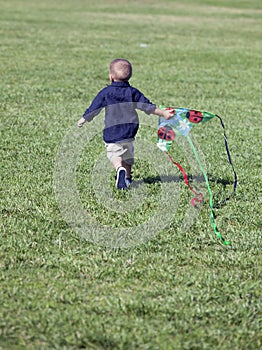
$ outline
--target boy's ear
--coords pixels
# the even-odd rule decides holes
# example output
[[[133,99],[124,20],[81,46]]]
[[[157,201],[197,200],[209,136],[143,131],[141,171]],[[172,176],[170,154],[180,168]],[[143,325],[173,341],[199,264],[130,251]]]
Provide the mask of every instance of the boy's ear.
[[[113,76],[111,75],[113,74],[109,74],[109,78],[112,83],[114,80]]]

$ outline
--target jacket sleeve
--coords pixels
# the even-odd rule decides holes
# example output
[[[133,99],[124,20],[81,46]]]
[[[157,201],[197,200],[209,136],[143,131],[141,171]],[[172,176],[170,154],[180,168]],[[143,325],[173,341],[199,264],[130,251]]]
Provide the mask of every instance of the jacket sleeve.
[[[136,107],[137,109],[141,110],[147,114],[151,114],[156,108],[156,105],[151,102],[147,97],[145,97],[143,93],[138,90],[137,89],[135,93]]]
[[[98,115],[105,106],[105,100],[103,90],[101,90],[94,99],[89,107],[88,107],[82,117],[88,121],[91,121],[94,117]]]

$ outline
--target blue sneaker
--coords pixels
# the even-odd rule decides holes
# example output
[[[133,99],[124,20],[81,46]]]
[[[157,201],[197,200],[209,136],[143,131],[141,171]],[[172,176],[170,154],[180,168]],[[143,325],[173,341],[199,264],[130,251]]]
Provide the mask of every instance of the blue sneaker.
[[[126,169],[124,167],[120,167],[117,169],[116,180],[116,185],[117,189],[125,189],[127,188],[126,179]]]

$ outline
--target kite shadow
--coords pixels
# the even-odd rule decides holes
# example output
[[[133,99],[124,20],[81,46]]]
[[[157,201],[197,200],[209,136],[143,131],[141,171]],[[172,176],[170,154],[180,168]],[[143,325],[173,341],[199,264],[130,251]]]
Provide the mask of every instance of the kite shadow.
[[[133,181],[132,186],[137,186],[137,187],[144,184],[149,184],[149,185],[153,184],[162,183],[179,183],[184,181],[184,180],[183,176],[163,175],[160,175],[156,176],[152,176],[144,177],[140,180],[134,180],[134,183]],[[189,175],[188,177],[189,181],[205,182],[204,177],[200,176],[193,176]]]
[[[225,189],[227,185],[233,185],[234,183],[234,181],[233,180],[225,179],[218,178],[209,174],[207,174],[209,182],[214,183],[221,184],[223,187]]]
[[[230,180],[226,179],[217,178],[213,176],[208,176],[208,181],[216,184],[220,184],[224,186],[214,193],[214,201],[213,208],[218,208],[224,206],[233,195],[234,190],[230,195],[226,194],[227,190],[227,185],[231,185],[235,182]],[[183,176],[161,175],[163,176],[157,175],[159,176],[153,176],[145,177],[140,180],[136,180],[131,184],[132,188],[137,188],[142,185],[146,184],[150,185],[160,183],[180,183],[185,182]],[[205,181],[206,183],[204,176],[194,176],[191,174],[187,175],[189,182],[194,188],[197,191],[201,191],[200,189]]]
[[[132,187],[137,187],[146,183],[150,185],[150,184],[165,183],[174,183],[172,182],[179,183],[184,181],[184,180],[183,176],[165,175],[160,175],[156,176],[151,176],[145,177],[140,180],[134,180]],[[215,184],[219,184],[223,186],[223,190],[225,190],[228,185],[231,185],[235,182],[231,180],[218,178],[214,176],[207,174],[208,178],[208,181]],[[204,183],[205,179],[203,175],[198,175],[188,174],[187,176],[189,181],[191,182],[200,183]]]

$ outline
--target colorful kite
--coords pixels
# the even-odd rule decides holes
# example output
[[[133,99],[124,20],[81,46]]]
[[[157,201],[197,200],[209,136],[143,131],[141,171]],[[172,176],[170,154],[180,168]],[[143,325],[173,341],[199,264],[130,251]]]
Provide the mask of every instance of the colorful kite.
[[[158,133],[158,141],[157,145],[162,151],[166,153],[173,164],[176,165],[183,175],[184,181],[191,191],[194,193],[195,197],[191,199],[190,203],[194,206],[203,201],[203,197],[202,193],[195,190],[190,184],[187,174],[181,165],[173,160],[169,152],[170,149],[175,138],[179,136],[183,136],[187,139],[201,170],[204,177],[209,195],[210,219],[214,232],[223,244],[228,245],[231,243],[224,239],[219,231],[215,222],[213,209],[217,208],[229,200],[235,193],[237,185],[237,176],[234,168],[229,150],[228,143],[225,131],[225,127],[221,117],[212,113],[184,108],[170,107],[160,106],[161,109],[167,109],[174,110],[174,117],[168,120],[167,120],[162,117],[159,118]],[[233,190],[231,194],[217,205],[213,206],[213,198],[207,175],[201,162],[199,156],[189,135],[189,133],[192,127],[197,124],[202,124],[210,120],[215,117],[219,119],[224,132],[224,140],[229,163],[230,163],[234,175]]]

